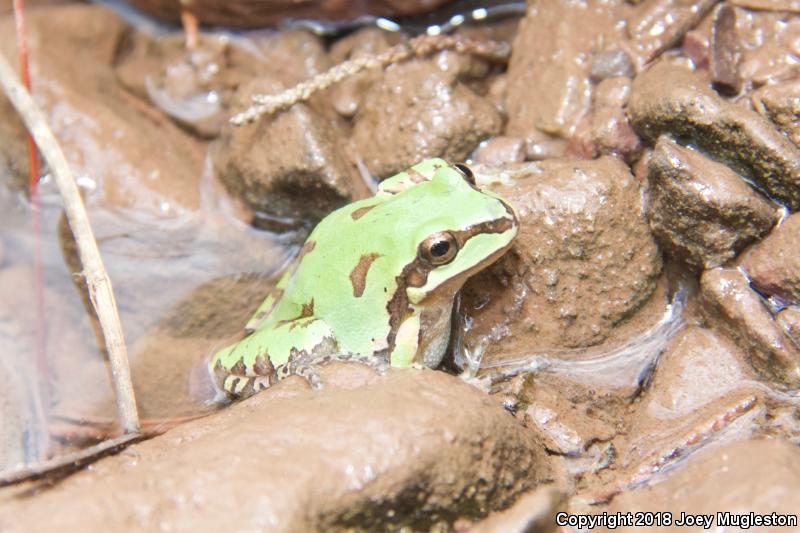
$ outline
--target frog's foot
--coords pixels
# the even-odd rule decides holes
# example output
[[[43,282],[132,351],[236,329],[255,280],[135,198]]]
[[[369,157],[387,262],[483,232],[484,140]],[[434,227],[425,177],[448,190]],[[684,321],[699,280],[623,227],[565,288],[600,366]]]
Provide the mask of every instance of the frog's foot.
[[[321,389],[323,386],[322,380],[315,368],[316,360],[306,357],[298,357],[282,365],[279,365],[276,370],[277,379],[282,380],[294,375],[302,377],[306,380],[313,389]]]
[[[381,376],[386,374],[391,366],[387,359],[383,357],[372,355],[374,356],[340,356],[333,359],[333,361],[354,362],[370,367]]]
[[[246,366],[243,360],[239,362],[230,369],[224,367],[221,361],[217,360],[213,368],[208,367],[212,383],[214,384],[216,392],[214,403],[222,403],[235,398],[243,399],[263,390],[275,383],[274,369],[270,363],[261,361],[258,365],[250,368]]]

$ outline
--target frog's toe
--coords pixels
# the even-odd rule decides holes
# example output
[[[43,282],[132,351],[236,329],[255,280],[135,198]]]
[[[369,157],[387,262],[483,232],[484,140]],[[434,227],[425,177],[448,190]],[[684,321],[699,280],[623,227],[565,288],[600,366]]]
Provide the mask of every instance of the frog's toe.
[[[214,396],[205,400],[204,404],[207,406],[217,406],[226,405],[232,403],[232,395],[223,390],[216,386],[214,388]]]
[[[319,374],[314,367],[310,366],[301,366],[296,369],[295,373],[300,376],[307,380],[313,389],[319,390],[323,388],[323,382]]]
[[[354,362],[365,365],[371,368],[380,375],[385,375],[391,366],[387,359],[377,356],[348,356],[348,359],[340,358],[339,360]]]
[[[387,361],[381,360],[374,360],[370,365],[378,374],[382,376],[386,374],[389,370],[391,366]]]

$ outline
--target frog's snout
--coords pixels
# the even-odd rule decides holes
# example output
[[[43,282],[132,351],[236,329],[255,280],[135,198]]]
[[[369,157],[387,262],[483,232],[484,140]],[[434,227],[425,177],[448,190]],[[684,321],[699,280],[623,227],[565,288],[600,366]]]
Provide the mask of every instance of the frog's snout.
[[[519,216],[516,210],[513,205],[502,197],[497,197],[498,200],[505,210],[508,215],[508,218],[510,218],[510,226],[509,230],[512,231],[513,235],[516,236],[519,226]]]
[[[492,218],[503,228],[503,233],[512,229],[512,234],[516,236],[520,218],[516,208],[506,199],[502,196],[490,190],[483,190],[483,194],[491,198],[493,204],[489,208]]]

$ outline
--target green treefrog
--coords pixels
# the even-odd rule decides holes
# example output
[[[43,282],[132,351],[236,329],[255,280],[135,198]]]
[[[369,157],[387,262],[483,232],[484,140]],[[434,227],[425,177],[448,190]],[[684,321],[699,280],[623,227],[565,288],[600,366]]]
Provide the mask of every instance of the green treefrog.
[[[518,231],[518,219],[512,207],[497,194],[479,189],[469,168],[460,164],[451,165],[441,159],[429,159],[382,182],[375,196],[351,203],[329,214],[319,223],[307,239],[292,267],[285,273],[245,327],[248,336],[214,354],[208,365],[218,387],[233,397],[247,397],[294,373],[306,377],[314,387],[320,385],[312,366],[338,360],[363,362],[378,367],[438,366],[444,357],[449,339],[454,298],[467,278],[494,262],[509,248]]]

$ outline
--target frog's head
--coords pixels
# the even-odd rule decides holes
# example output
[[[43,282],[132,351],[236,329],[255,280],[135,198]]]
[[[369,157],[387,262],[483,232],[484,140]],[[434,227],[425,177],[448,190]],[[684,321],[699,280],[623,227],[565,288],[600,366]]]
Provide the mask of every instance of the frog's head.
[[[411,226],[416,253],[415,259],[406,265],[401,275],[410,304],[424,305],[429,298],[450,299],[470,276],[483,269],[496,260],[509,248],[518,231],[518,221],[515,211],[505,200],[492,192],[479,189],[475,184],[475,179],[469,167],[460,164],[448,165],[440,160],[431,160],[424,163],[432,172],[427,180],[403,192],[404,199],[413,209],[415,223]],[[431,161],[442,163],[431,169]]]
[[[401,367],[416,363],[431,367],[438,366],[447,347],[453,298],[468,277],[490,265],[509,248],[518,231],[518,219],[512,207],[498,195],[478,188],[471,170],[463,165],[449,165],[438,158],[421,163],[381,185],[381,192],[390,197],[384,207],[394,227],[389,238],[395,253],[395,269],[396,291],[388,304],[391,332],[389,338],[392,365]]]
[[[517,216],[509,204],[494,193],[479,189],[470,170],[462,165],[451,165],[440,159],[432,158],[382,182],[375,197],[355,202],[331,214],[319,224],[309,238],[313,250],[305,254],[287,290],[314,296],[315,309],[342,337],[349,336],[355,339],[350,348],[359,354],[387,349],[393,366],[408,366],[416,362],[435,367],[444,353],[449,335],[453,297],[467,279],[499,258],[510,246],[518,231]]]

